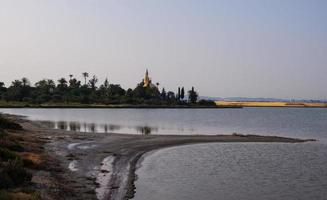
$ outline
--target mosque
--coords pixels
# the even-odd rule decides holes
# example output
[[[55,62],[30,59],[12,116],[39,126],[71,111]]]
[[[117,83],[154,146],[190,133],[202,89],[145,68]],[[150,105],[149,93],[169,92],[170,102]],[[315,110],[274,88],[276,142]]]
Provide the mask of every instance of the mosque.
[[[146,68],[145,76],[143,80],[143,87],[147,88],[148,87],[152,88],[156,88],[158,87],[154,84],[152,82],[151,77],[150,79],[148,71]]]

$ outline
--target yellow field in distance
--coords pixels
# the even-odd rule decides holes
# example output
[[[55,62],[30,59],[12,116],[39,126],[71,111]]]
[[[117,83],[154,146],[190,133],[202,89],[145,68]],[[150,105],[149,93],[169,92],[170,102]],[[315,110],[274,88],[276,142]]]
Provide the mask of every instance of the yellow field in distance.
[[[216,101],[215,103],[219,106],[233,106],[252,107],[327,107],[327,103],[316,103],[298,102],[268,102],[250,101]]]

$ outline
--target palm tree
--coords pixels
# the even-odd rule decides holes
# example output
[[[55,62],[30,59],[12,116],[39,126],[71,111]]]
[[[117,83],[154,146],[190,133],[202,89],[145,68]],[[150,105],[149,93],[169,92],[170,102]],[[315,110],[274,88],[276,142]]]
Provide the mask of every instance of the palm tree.
[[[70,82],[73,76],[72,74],[69,74],[69,78]]]
[[[87,79],[86,81],[87,77],[89,77],[89,74],[87,72],[83,72],[82,74],[85,80],[85,86],[87,82]]]
[[[67,82],[65,78],[62,78],[58,80],[59,85],[58,83],[57,88],[58,86],[59,90],[63,91],[64,90],[68,87],[67,84]]]
[[[24,86],[23,85],[22,81],[18,80],[14,80],[12,83],[12,87],[17,88]]]
[[[29,80],[25,77],[23,77],[22,80],[23,87],[25,87],[29,85]]]
[[[94,75],[90,81],[89,79],[89,83],[92,89],[95,90],[96,88],[96,84],[98,81],[97,77]]]

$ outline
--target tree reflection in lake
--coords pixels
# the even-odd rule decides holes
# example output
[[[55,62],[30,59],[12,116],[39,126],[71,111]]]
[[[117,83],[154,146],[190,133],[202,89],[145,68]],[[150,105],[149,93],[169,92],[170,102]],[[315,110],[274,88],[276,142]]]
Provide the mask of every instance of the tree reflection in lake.
[[[157,132],[158,130],[158,128],[146,126],[140,126],[136,127],[136,129],[138,133],[142,133],[144,135],[150,135],[153,131]]]
[[[68,123],[65,121],[60,121],[56,123],[58,124],[57,125],[58,129],[65,130],[67,130],[68,126]]]
[[[56,123],[52,121],[42,121],[41,123],[46,126],[53,129],[56,129]]]
[[[130,133],[132,129],[133,130],[144,135],[149,135],[153,133],[154,132],[158,132],[158,127],[142,126],[128,126],[124,127],[120,125],[112,124],[102,124],[81,122],[67,121],[41,121],[43,124],[50,128],[63,130],[67,131],[88,132],[95,133],[99,132],[107,133],[111,132],[122,133]]]
[[[79,132],[81,128],[81,124],[77,122],[69,122],[69,130],[72,131],[78,131]]]
[[[120,125],[106,124],[102,124],[101,127],[102,127],[104,132],[107,133],[110,131],[111,132],[115,131],[116,130],[120,130],[122,127]]]
[[[88,124],[88,129],[89,131],[87,132],[92,132],[93,133],[97,132],[96,124],[95,123],[92,123]]]

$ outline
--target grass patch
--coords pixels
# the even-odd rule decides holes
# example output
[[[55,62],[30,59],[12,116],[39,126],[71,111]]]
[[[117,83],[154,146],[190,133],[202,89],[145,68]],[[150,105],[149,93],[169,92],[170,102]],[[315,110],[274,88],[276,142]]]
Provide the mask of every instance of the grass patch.
[[[41,199],[40,195],[36,193],[32,193],[16,192],[10,192],[2,190],[0,190],[0,200],[37,200]]]
[[[32,176],[24,167],[23,161],[22,160],[20,156],[19,156],[15,153],[7,149],[1,148],[0,149],[0,181],[0,189],[6,189],[11,188],[30,182]]]

